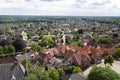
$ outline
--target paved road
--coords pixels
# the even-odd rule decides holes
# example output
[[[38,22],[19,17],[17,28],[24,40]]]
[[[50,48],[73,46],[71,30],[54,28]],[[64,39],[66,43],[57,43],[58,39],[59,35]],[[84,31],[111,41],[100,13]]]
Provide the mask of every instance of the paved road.
[[[111,69],[115,71],[120,74],[120,61],[114,61],[113,66],[111,66]],[[87,76],[92,68],[93,67],[90,67],[83,72],[85,76]],[[103,63],[98,64],[98,66],[105,67],[104,61],[101,62]]]

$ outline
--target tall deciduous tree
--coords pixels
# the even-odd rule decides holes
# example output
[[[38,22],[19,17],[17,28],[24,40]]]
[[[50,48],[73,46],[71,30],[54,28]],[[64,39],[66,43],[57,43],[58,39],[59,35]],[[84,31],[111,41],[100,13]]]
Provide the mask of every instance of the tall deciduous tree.
[[[117,48],[115,54],[116,57],[119,58],[120,58],[120,48]]]
[[[0,34],[1,36],[4,32],[1,28],[0,30]]]
[[[65,73],[63,69],[61,67],[59,70],[58,68],[59,75],[60,77],[65,75]]]
[[[75,34],[74,36],[73,34],[73,39],[74,41],[78,41],[79,39],[79,34]]]
[[[114,71],[107,67],[103,68],[105,67],[100,67],[94,66],[90,72],[88,76],[87,80],[120,80],[120,75]]]
[[[0,47],[0,54],[3,54],[4,53],[4,49],[1,45]]]
[[[104,62],[106,64],[110,64],[112,66],[113,61],[114,63],[114,58],[110,55],[109,55],[105,57]]]
[[[21,39],[17,39],[13,42],[13,46],[14,46],[16,51],[21,51],[25,49],[26,47],[26,43]]]
[[[49,74],[48,74],[46,70],[45,72],[45,69],[41,67],[36,67],[32,69],[32,70],[27,77],[26,77],[22,80],[51,80],[53,79],[49,78]]]
[[[79,68],[81,67],[74,67],[74,68],[72,72],[73,73],[78,73],[83,71]]]
[[[66,74],[72,74],[73,70],[74,70],[74,66],[68,66],[65,70]]]
[[[3,46],[12,44],[12,41],[7,39],[3,39],[1,40],[0,41],[0,46]]]
[[[60,79],[59,74],[59,72],[54,68],[53,68],[49,70],[48,73],[50,78],[54,80],[59,80]]]
[[[83,34],[83,29],[79,29],[78,32],[78,34]]]
[[[15,54],[15,49],[13,45],[8,45],[8,48],[7,53],[14,54]]]
[[[31,47],[32,51],[39,52],[39,53],[42,52],[43,48],[39,45],[36,43],[34,43],[34,45],[33,43]]]
[[[56,44],[55,40],[53,39],[55,38],[49,37],[44,37],[46,36],[42,37],[40,45],[43,47],[50,48],[54,47]]]

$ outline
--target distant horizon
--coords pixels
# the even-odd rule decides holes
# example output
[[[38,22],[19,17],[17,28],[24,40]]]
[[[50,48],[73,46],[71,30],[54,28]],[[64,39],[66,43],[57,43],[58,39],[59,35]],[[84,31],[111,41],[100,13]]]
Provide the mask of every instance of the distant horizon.
[[[38,17],[36,16],[41,17],[120,17],[120,16],[111,16],[103,15],[105,16],[101,15],[96,16],[98,15],[93,16],[95,15],[90,16],[88,15],[84,16],[80,15],[81,16],[77,15],[13,15],[15,14],[11,15],[1,15],[0,13],[0,16],[24,16],[28,17],[26,16],[30,17],[28,16]]]

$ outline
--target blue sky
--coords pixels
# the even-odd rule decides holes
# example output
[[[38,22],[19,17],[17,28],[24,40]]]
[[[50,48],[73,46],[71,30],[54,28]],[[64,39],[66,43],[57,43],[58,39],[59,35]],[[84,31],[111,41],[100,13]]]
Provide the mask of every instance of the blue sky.
[[[0,3],[0,15],[50,15],[55,16],[59,15],[66,16],[120,16],[120,0],[1,0]]]

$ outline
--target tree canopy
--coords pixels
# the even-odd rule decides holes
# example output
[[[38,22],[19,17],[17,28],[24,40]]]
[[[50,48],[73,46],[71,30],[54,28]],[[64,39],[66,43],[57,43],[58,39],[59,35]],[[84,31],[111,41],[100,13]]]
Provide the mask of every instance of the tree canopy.
[[[0,42],[0,46],[3,46],[12,44],[12,40],[6,39],[1,39]]]
[[[43,36],[45,37],[42,37],[40,44],[41,46],[47,48],[51,48],[55,46],[56,44],[55,39],[53,37],[49,37]]]
[[[33,68],[31,72],[28,76],[29,77],[26,77],[22,80],[53,80],[49,78],[49,74],[48,74],[46,70],[45,72],[45,69],[41,67],[35,67],[37,68]]]
[[[78,73],[83,71],[79,68],[81,67],[74,67],[74,68],[72,72],[73,73]]]
[[[100,67],[94,66],[90,72],[88,76],[87,80],[120,80],[120,75],[114,71],[107,67]]]
[[[59,80],[60,79],[59,74],[59,72],[54,68],[50,68],[52,69],[48,70],[49,77],[54,80]]]
[[[17,39],[13,42],[13,46],[14,46],[16,51],[21,51],[25,49],[26,47],[26,43],[21,39]]]
[[[58,68],[59,75],[60,77],[65,75],[65,73],[63,69],[61,67],[59,70]]]
[[[41,53],[43,49],[39,44],[35,43],[33,45],[32,43],[31,50],[33,51]]]
[[[65,70],[66,74],[72,74],[74,69],[74,66],[68,66]]]
[[[104,62],[106,64],[110,64],[112,66],[113,61],[114,63],[114,58],[110,55],[109,55],[105,57]]]
[[[119,58],[120,58],[120,48],[117,48],[115,54],[116,57]]]
[[[83,34],[83,29],[79,29],[78,32],[78,34]]]

